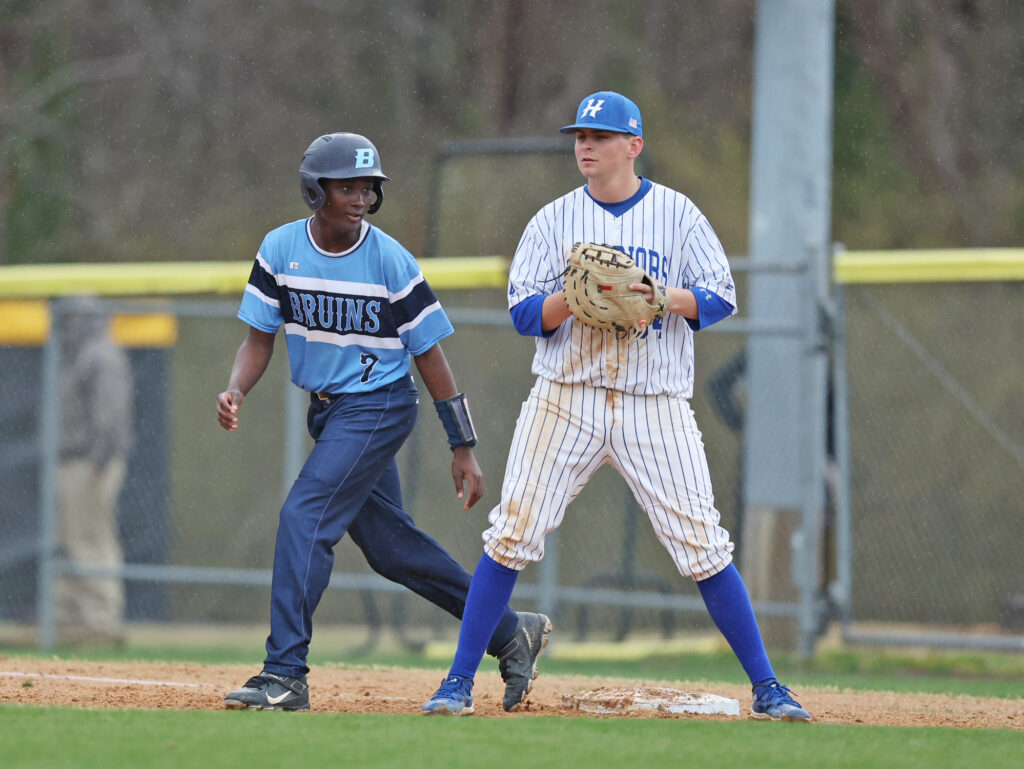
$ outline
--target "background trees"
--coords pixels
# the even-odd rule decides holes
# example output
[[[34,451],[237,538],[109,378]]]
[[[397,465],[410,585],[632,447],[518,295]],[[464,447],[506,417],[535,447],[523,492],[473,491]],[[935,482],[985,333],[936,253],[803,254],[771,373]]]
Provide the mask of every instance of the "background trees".
[[[556,134],[585,93],[604,88],[624,90],[638,101],[645,112],[647,173],[688,193],[711,218],[730,253],[745,251],[754,0],[590,0],[573,4],[548,0],[395,0],[386,3],[271,0],[255,4],[228,0],[0,0],[0,262],[213,259],[250,259],[265,230],[305,212],[297,193],[296,169],[303,150],[319,133],[356,130],[376,141],[392,181],[377,221],[415,250],[422,248],[428,216],[441,217],[441,254],[511,253],[526,218],[539,204],[578,183],[572,164],[553,157],[455,162],[436,185],[432,170],[437,147],[444,139]],[[1024,6],[1011,0],[837,0],[833,233],[850,248],[1017,245],[1024,235],[1024,67]]]

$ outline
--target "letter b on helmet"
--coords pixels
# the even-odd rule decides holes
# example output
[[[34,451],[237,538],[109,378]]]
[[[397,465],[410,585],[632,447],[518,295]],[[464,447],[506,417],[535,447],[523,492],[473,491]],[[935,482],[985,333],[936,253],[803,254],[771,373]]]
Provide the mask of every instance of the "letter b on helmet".
[[[382,171],[379,154],[373,144],[363,136],[352,133],[334,133],[321,136],[312,142],[304,154],[300,167],[300,185],[303,198],[308,207],[315,212],[322,207],[326,199],[326,194],[320,179],[331,179],[369,178],[373,180],[376,199],[367,211],[374,214],[381,205],[383,196],[381,183],[390,179]]]
[[[360,148],[356,150],[356,157],[355,168],[366,168],[373,167],[375,163],[375,154],[373,150],[366,148]]]

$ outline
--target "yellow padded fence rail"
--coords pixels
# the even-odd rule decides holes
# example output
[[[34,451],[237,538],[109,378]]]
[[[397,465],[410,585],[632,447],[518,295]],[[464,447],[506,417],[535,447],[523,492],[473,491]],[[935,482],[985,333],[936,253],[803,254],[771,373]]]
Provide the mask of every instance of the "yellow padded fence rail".
[[[51,328],[50,302],[46,298],[0,299],[0,347],[32,347],[42,345],[48,338]],[[146,348],[169,347],[176,342],[178,334],[178,321],[175,315],[168,313],[114,313],[111,318],[108,332],[111,339],[119,345],[130,348]]]
[[[39,345],[47,337],[50,325],[49,298],[79,294],[106,296],[162,296],[207,294],[239,296],[246,284],[252,261],[216,262],[131,263],[89,263],[0,266],[0,345]],[[991,248],[987,249],[941,249],[906,251],[839,251],[834,255],[833,278],[839,284],[870,284],[993,281],[1024,281],[1024,248]],[[499,256],[425,258],[419,262],[427,279],[435,289],[505,288],[510,260]],[[126,346],[169,346],[175,342],[178,324],[171,314],[116,314],[111,325],[111,336]]]
[[[1009,281],[1024,281],[1024,248],[987,248],[983,249],[946,249],[839,252],[834,257],[834,278],[837,283],[856,284]]]
[[[253,261],[212,261],[208,262],[99,263],[49,264],[0,266],[0,298],[35,298],[87,294],[102,296],[126,296],[204,294],[240,295],[246,284]],[[426,277],[434,289],[500,287],[507,285],[508,259],[494,256],[476,257],[451,257],[424,259],[419,262]]]
[[[0,299],[41,298],[81,294],[124,296],[203,294],[238,295],[245,287],[252,261],[213,261],[209,262],[94,263],[20,265],[0,265]],[[840,251],[834,257],[834,279],[838,284],[866,284],[993,281],[1024,281],[1024,248],[983,248],[873,251]],[[427,281],[436,289],[502,288],[506,286],[509,259],[499,256],[442,257],[420,260]]]
[[[89,263],[0,266],[0,346],[37,346],[43,344],[49,335],[51,318],[48,300],[55,297],[83,294],[112,297],[132,297],[213,294],[240,298],[252,266],[252,261],[235,262],[111,263]],[[435,289],[504,288],[507,282],[508,260],[501,257],[467,257],[463,258],[434,258],[420,262],[427,279]],[[114,341],[126,347],[169,347],[177,340],[177,318],[170,314],[114,313],[109,332]]]

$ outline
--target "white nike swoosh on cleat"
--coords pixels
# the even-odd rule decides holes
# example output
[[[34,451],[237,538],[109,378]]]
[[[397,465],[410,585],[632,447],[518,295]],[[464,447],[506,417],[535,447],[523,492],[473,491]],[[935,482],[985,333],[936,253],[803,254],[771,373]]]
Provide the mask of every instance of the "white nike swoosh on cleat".
[[[293,692],[287,691],[278,696],[273,697],[268,694],[267,699],[269,703],[274,705],[279,704],[291,696],[292,696]]]

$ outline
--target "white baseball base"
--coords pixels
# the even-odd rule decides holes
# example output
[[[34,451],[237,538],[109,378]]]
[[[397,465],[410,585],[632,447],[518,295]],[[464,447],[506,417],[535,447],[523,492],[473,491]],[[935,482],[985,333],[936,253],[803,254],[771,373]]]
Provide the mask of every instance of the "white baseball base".
[[[667,688],[648,687],[614,688],[603,687],[596,689],[563,695],[562,705],[572,709],[599,715],[620,715],[627,714],[650,715],[664,715],[709,714],[737,716],[741,713],[738,700],[703,692],[696,692]]]

